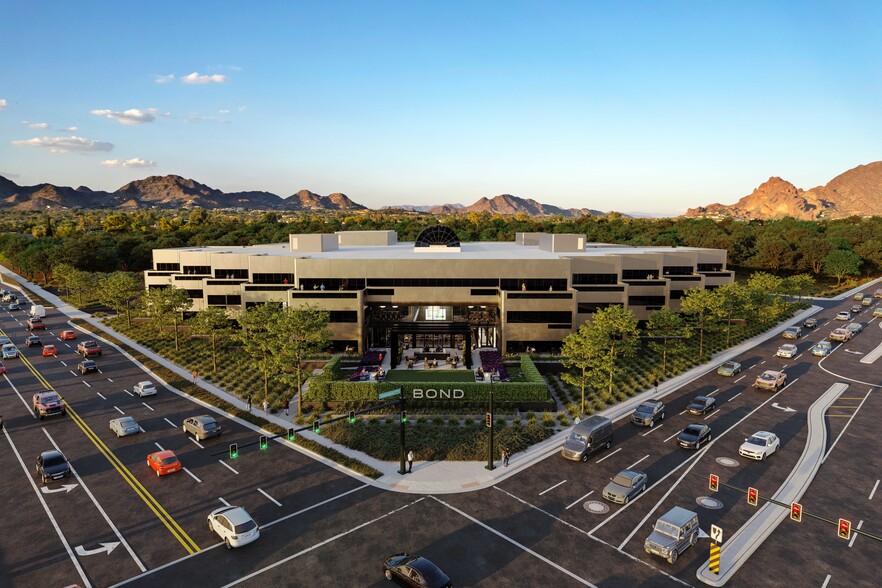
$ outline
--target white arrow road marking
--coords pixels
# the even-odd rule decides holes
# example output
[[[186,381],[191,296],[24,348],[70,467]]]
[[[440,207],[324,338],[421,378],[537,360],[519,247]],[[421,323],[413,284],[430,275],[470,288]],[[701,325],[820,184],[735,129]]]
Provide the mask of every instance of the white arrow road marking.
[[[267,498],[281,508],[282,504],[273,498],[268,494],[260,488],[256,489]]]
[[[585,495],[581,497],[571,504],[566,507],[565,508],[565,509],[569,509],[573,506],[577,504],[592,494],[593,494],[594,491],[592,490]]]
[[[853,351],[848,349],[844,349],[845,352],[857,355],[864,355],[864,353],[863,352]]]
[[[59,488],[51,489],[45,486],[41,487],[42,494],[49,494],[61,492],[69,493],[72,490],[78,486],[78,484],[65,484]]]
[[[75,550],[78,556],[86,556],[98,554],[103,553],[109,554],[121,543],[117,542],[110,542],[108,543],[100,543],[101,547],[91,550],[86,550],[82,545],[76,546]]]
[[[785,412],[796,412],[796,410],[789,407],[783,407],[779,405],[776,402],[771,404],[772,407]]]

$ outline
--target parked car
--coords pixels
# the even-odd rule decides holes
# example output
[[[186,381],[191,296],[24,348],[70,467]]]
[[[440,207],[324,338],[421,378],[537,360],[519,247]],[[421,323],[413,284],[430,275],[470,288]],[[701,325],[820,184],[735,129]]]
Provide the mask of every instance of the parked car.
[[[812,349],[812,354],[821,357],[825,357],[831,353],[833,349],[832,344],[828,341],[824,340],[817,343]]]
[[[775,434],[764,431],[760,431],[746,439],[739,449],[739,455],[752,459],[763,461],[770,455],[780,449],[780,440]]]
[[[39,336],[35,335],[31,335],[26,338],[26,346],[29,348],[33,346],[42,346],[42,342]]]
[[[32,406],[34,414],[41,420],[48,416],[65,415],[66,411],[62,398],[55,392],[43,392],[32,395]]]
[[[842,311],[837,313],[835,320],[840,321],[849,321],[851,318],[851,314],[847,311]]]
[[[192,434],[198,440],[203,440],[209,437],[219,436],[222,432],[222,428],[213,417],[206,415],[200,415],[185,419],[182,427],[185,434]]]
[[[452,587],[451,579],[437,566],[423,556],[402,553],[391,556],[385,560],[383,567],[384,575],[387,580],[394,580],[416,588],[443,588]]]
[[[777,391],[786,384],[787,378],[786,373],[772,370],[767,370],[758,376],[754,383],[753,387],[757,389],[763,389]]]
[[[788,339],[799,339],[802,335],[802,329],[798,326],[793,326],[786,328],[782,334],[783,338]]]
[[[843,328],[837,328],[832,331],[828,337],[830,341],[835,341],[844,342],[848,341],[853,337],[852,332],[847,329]]]
[[[861,312],[861,306],[859,305],[852,305],[851,309],[850,307],[850,312],[854,314],[857,314]]]
[[[701,424],[690,424],[682,430],[677,439],[678,443],[681,447],[699,449],[701,445],[710,441],[712,437],[710,426]]]
[[[665,416],[665,406],[663,402],[659,400],[649,400],[641,403],[631,415],[630,420],[632,423],[637,425],[653,427],[655,422],[660,420],[664,420]]]
[[[791,358],[796,356],[798,352],[797,346],[793,344],[785,344],[780,346],[776,353],[776,357]]]
[[[130,416],[123,416],[109,421],[109,429],[119,437],[131,435],[139,433],[141,429],[136,420]]]
[[[69,475],[70,471],[70,466],[64,455],[60,451],[54,450],[50,450],[42,453],[37,459],[35,468],[43,483],[45,484],[51,481],[63,479]]]
[[[43,345],[42,352],[42,357],[50,357],[48,356],[57,357],[57,348],[52,344]]]
[[[2,355],[2,359],[10,359],[18,357],[18,351],[14,344],[8,343],[3,345],[0,349],[0,355]]]
[[[733,376],[736,374],[741,372],[742,368],[741,364],[737,362],[731,361],[727,361],[718,368],[717,373],[723,376]]]
[[[858,334],[862,332],[864,328],[862,324],[853,322],[848,324],[845,328],[852,333],[853,336]]]
[[[72,330],[65,330],[60,333],[60,339],[65,340],[74,340],[78,337],[77,336],[76,332]]]
[[[809,329],[815,329],[818,325],[818,320],[815,318],[807,318],[803,323],[803,327]]]
[[[705,396],[696,396],[687,407],[687,411],[691,414],[699,415],[700,414],[704,414],[715,409],[715,400],[713,397]]]
[[[136,384],[133,388],[134,393],[135,393],[140,397],[148,396],[157,394],[157,390],[154,384],[150,381],[141,381]]]
[[[175,472],[182,470],[182,464],[176,456],[174,452],[170,450],[164,450],[149,454],[147,457],[147,465],[156,472],[157,476],[165,475]]]
[[[642,492],[646,490],[648,483],[648,477],[645,472],[627,469],[620,472],[614,477],[610,481],[605,487],[602,493],[603,498],[612,502],[622,504],[626,504],[632,499]]]
[[[676,562],[680,553],[697,543],[699,531],[698,514],[678,506],[677,505],[657,520],[652,532],[645,541],[644,546],[645,550],[648,554],[660,556],[672,564]]]
[[[93,360],[87,359],[80,362],[77,367],[78,371],[83,375],[93,372],[97,372],[98,368],[97,363]]]
[[[242,507],[234,506],[225,506],[211,512],[208,516],[208,525],[210,530],[218,534],[229,549],[243,546],[256,540],[260,537],[259,527],[253,519]]]

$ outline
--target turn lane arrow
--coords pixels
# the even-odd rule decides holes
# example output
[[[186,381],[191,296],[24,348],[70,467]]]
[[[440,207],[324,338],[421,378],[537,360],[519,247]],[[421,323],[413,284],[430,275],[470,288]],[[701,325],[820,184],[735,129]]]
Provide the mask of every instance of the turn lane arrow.
[[[66,484],[60,487],[61,488],[51,489],[45,486],[41,487],[42,493],[47,494],[62,492],[68,493],[79,485],[75,483],[73,484]]]
[[[77,546],[75,550],[78,556],[86,556],[104,553],[109,554],[121,543],[117,542],[110,542],[106,543],[100,543],[101,547],[90,550],[85,549],[82,545]]]
[[[785,412],[796,412],[796,410],[789,407],[785,407],[781,406],[776,403],[772,403],[772,407]]]

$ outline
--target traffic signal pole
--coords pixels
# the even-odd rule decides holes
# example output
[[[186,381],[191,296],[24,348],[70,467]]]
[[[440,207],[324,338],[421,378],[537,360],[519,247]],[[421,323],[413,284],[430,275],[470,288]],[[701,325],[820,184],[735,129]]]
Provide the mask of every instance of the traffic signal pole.
[[[488,461],[486,469],[493,471],[494,467],[494,439],[493,406],[492,372],[490,373],[489,398],[489,428],[488,451]]]
[[[404,399],[402,398],[400,403],[401,411],[399,420],[400,422],[400,461],[399,474],[403,476],[406,472],[406,436],[405,432],[406,424],[406,420],[404,416],[406,413]]]

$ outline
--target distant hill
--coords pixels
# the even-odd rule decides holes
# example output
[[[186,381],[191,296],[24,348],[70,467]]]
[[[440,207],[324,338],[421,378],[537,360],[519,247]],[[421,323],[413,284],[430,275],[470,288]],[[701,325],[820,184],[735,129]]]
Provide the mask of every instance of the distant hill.
[[[459,213],[486,212],[494,214],[507,215],[526,214],[532,216],[561,215],[567,217],[576,217],[586,215],[606,215],[602,211],[584,208],[579,209],[575,208],[565,209],[553,205],[540,203],[532,199],[526,199],[508,194],[504,194],[491,198],[483,197],[468,207],[461,204],[424,205],[400,205],[385,207],[383,208],[421,212],[439,215]]]
[[[824,186],[803,190],[778,177],[772,177],[733,205],[712,204],[687,210],[685,217],[731,217],[744,220],[792,217],[805,220],[813,220],[821,218],[842,218],[855,215],[862,216],[882,215],[882,161],[858,166],[834,178]]]

